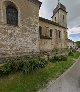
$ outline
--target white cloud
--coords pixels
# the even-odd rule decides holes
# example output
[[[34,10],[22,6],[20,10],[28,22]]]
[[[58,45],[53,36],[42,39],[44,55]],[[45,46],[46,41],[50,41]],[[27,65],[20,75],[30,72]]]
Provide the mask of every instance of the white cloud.
[[[79,34],[80,32],[80,27],[74,27],[68,30],[68,35],[73,34]]]
[[[80,41],[80,27],[74,27],[68,30],[68,38],[74,41]]]
[[[73,37],[69,36],[68,38],[76,42],[76,41],[80,41],[80,38],[78,37]]]

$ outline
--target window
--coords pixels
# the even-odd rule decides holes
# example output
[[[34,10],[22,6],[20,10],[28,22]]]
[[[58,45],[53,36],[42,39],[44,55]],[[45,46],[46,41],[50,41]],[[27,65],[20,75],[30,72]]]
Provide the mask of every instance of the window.
[[[6,12],[7,24],[11,25],[18,26],[18,12],[16,8],[14,6],[8,5],[6,8]]]
[[[56,18],[55,16],[55,20],[56,22]]]
[[[59,38],[61,38],[61,32],[59,30]]]
[[[63,21],[64,19],[64,14],[63,16]]]
[[[52,37],[52,29],[50,29],[50,37]]]
[[[56,35],[57,37],[58,33],[57,29],[55,29],[56,31]]]
[[[73,44],[74,46],[74,41]]]
[[[39,34],[41,37],[42,33],[42,28],[43,27],[39,26]]]

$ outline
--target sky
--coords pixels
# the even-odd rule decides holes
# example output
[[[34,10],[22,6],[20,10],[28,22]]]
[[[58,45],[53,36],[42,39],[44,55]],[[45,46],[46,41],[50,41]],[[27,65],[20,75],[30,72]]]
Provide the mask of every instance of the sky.
[[[67,32],[68,30],[68,38],[74,41],[80,41],[80,0],[60,0],[60,4],[61,3],[66,6],[67,11],[68,13],[67,18],[68,28]],[[58,0],[38,0],[42,2],[42,3],[39,14],[41,17],[46,18],[51,20],[51,16],[53,15],[53,11],[56,6],[57,6]]]

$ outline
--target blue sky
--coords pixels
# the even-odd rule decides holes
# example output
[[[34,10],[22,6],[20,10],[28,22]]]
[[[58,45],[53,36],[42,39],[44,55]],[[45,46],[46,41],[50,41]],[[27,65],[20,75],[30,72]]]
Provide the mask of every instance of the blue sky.
[[[67,20],[68,24],[68,38],[69,38],[75,41],[80,41],[80,0],[60,0],[60,2],[66,6],[68,12],[68,16]],[[38,0],[42,2],[42,5],[40,9],[40,14],[38,14],[42,17],[49,19],[51,19],[51,18],[53,11],[53,10],[56,6],[58,2],[58,0]]]
[[[80,42],[80,34],[70,34],[69,37],[70,35],[70,39],[77,40],[79,40]]]

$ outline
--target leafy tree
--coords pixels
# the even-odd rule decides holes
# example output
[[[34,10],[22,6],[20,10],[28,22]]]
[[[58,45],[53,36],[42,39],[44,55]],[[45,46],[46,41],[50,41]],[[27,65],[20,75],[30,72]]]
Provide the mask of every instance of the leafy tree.
[[[80,41],[77,41],[76,43],[79,48],[80,48]]]

